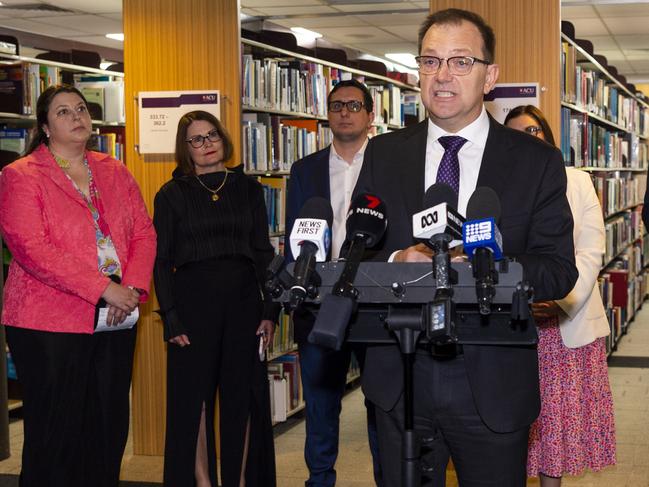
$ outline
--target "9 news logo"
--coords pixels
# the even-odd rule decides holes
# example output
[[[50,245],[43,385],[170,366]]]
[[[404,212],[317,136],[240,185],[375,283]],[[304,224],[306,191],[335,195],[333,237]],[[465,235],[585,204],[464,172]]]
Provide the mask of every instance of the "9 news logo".
[[[492,222],[488,220],[486,221],[477,222],[473,223],[465,224],[465,243],[472,243],[484,241],[493,239]]]

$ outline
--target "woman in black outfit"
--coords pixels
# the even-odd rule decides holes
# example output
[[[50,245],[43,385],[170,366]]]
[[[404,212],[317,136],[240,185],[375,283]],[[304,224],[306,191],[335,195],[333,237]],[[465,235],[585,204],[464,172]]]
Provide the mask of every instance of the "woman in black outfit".
[[[274,254],[268,235],[267,215],[262,187],[257,181],[243,174],[241,164],[233,169],[224,167],[233,152],[232,142],[220,122],[212,115],[201,110],[185,114],[179,121],[176,142],[176,167],[172,179],[163,186],[155,197],[154,224],[159,236],[154,276],[168,348],[167,375],[167,408],[164,485],[170,487],[217,487],[213,422],[216,390],[219,394],[222,487],[257,486],[275,486],[274,455],[266,364],[259,359],[258,348],[260,339],[265,349],[272,340],[277,309],[261,291],[265,270]]]

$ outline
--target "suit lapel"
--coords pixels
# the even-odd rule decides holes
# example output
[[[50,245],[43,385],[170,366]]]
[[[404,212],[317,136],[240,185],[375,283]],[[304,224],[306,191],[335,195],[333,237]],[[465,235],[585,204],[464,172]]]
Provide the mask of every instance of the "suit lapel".
[[[395,161],[395,167],[399,167],[403,189],[402,194],[405,195],[408,214],[412,215],[422,209],[423,200],[425,189],[425,173],[426,151],[428,128],[428,122],[427,119],[418,124],[417,128],[404,140],[403,160]]]
[[[510,143],[510,139],[507,135],[505,128],[489,116],[490,128],[484,151],[477,182],[477,187],[485,186],[493,189],[497,194],[501,195],[506,187],[510,182],[508,175],[509,172],[508,167],[510,163],[508,155]]]
[[[322,155],[318,162],[318,167],[316,172],[315,170],[316,182],[316,187],[321,188],[323,194],[318,194],[318,196],[321,196],[329,201],[331,196],[330,187],[329,161],[330,153],[330,147],[329,150],[322,151]]]
[[[34,161],[33,162],[41,173],[49,179],[67,195],[70,199],[83,206],[87,206],[85,202],[81,197],[71,181],[62,170],[57,165],[49,151],[45,146],[42,146],[35,155]]]

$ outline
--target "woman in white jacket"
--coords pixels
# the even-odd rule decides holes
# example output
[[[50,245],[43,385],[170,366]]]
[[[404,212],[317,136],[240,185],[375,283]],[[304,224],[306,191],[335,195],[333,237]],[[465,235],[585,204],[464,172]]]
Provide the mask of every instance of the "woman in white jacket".
[[[579,475],[587,468],[596,471],[615,463],[615,435],[612,400],[607,371],[605,340],[610,330],[598,286],[598,278],[605,250],[605,231],[602,210],[589,174],[573,168],[567,168],[567,194],[574,221],[573,237],[579,278],[573,290],[563,300],[534,303],[533,308],[539,331],[538,349],[541,396],[541,414],[530,430],[528,461],[528,476],[540,476],[542,487],[559,487],[563,475]],[[542,113],[535,107],[528,105],[515,108],[507,116],[504,124],[515,129],[525,131],[554,145],[553,135]]]

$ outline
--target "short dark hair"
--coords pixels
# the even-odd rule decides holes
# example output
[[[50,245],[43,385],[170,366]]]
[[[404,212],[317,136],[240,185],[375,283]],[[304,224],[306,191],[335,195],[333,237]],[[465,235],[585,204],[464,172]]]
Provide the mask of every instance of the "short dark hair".
[[[364,101],[363,102],[364,107],[368,113],[373,112],[374,105],[372,96],[367,86],[359,81],[355,79],[346,80],[340,81],[335,85],[328,95],[327,100],[331,99],[330,98],[335,92],[344,87],[351,87],[359,89],[363,94]]]
[[[483,54],[487,61],[493,63],[495,59],[495,35],[492,29],[480,15],[466,10],[451,8],[432,13],[426,18],[419,31],[418,45],[419,53],[421,53],[423,39],[430,28],[434,25],[458,25],[463,21],[474,24],[479,31],[483,40]]]
[[[213,114],[200,110],[186,113],[179,119],[176,137],[175,154],[176,163],[179,169],[186,175],[195,175],[194,163],[191,157],[187,141],[187,131],[189,126],[195,121],[206,121],[214,126],[221,137],[224,151],[224,156],[223,161],[226,162],[231,159],[234,151],[234,147],[231,138],[222,124]]]
[[[76,88],[69,85],[62,84],[60,85],[52,85],[45,89],[40,95],[37,101],[36,108],[36,132],[32,137],[24,155],[30,155],[39,145],[44,144],[48,145],[49,140],[43,128],[48,122],[48,114],[50,106],[54,97],[61,93],[72,93],[78,95],[87,107],[87,101],[82,93]]]
[[[527,115],[533,118],[541,127],[546,142],[550,143],[552,146],[556,145],[552,131],[549,124],[540,109],[532,105],[520,105],[509,111],[504,122],[505,126],[511,120],[523,115]]]

